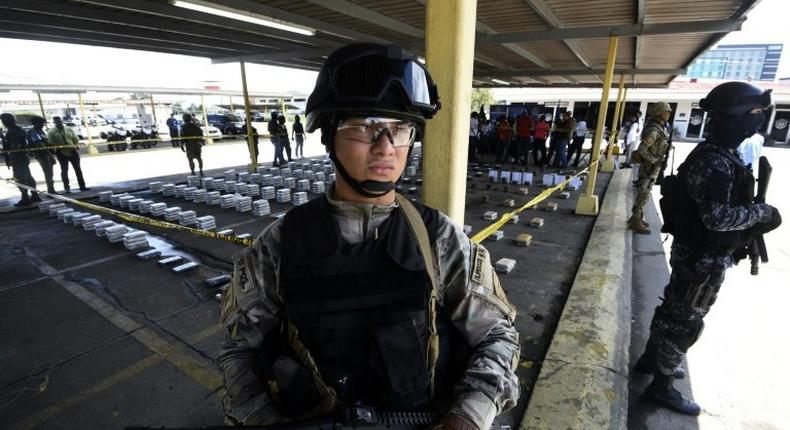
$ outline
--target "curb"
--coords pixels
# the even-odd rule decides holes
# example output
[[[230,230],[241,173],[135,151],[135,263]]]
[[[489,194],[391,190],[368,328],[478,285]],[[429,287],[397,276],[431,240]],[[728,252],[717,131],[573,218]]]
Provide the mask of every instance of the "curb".
[[[573,284],[520,426],[520,430],[543,429],[618,429],[626,427],[628,402],[628,378],[631,307],[632,234],[626,227],[630,189],[630,170],[616,170],[608,186],[601,210],[597,218]]]

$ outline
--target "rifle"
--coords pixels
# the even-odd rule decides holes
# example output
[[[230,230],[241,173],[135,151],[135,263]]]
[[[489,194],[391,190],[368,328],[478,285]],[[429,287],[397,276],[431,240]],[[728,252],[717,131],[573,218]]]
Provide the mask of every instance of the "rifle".
[[[126,427],[126,430],[229,430],[242,428],[246,430],[347,430],[351,429],[374,430],[414,430],[423,429],[439,423],[439,418],[437,414],[429,412],[379,412],[375,408],[366,406],[349,406],[341,409],[333,416],[315,420],[277,424],[266,426],[246,426],[242,427],[234,426],[180,427],[156,427],[144,426]],[[511,430],[510,426],[493,424],[490,430]]]
[[[759,273],[759,262],[768,263],[768,256],[764,239],[763,234],[758,234],[753,238],[749,248],[749,255],[751,263],[751,275],[757,276]],[[757,193],[754,199],[754,203],[765,203],[767,190],[772,172],[772,167],[765,156],[761,156],[759,160],[759,168]]]

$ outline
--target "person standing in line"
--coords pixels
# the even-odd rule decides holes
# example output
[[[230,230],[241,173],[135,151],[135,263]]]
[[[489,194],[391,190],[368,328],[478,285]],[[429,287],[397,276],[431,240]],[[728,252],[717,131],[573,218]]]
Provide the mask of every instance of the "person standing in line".
[[[30,158],[27,151],[29,147],[27,135],[23,129],[17,124],[15,115],[8,113],[4,113],[0,115],[0,121],[6,130],[3,140],[3,151],[12,151],[4,154],[6,164],[12,171],[14,180],[29,187],[36,188],[36,181],[31,174],[29,166]],[[18,187],[21,195],[21,199],[13,205],[19,207],[28,205],[41,201],[37,192],[32,192],[32,197],[26,188]]]
[[[534,128],[534,124],[532,118],[526,110],[522,110],[521,115],[516,118],[516,134],[517,158],[523,157],[523,166],[527,167],[529,163],[528,162],[530,156],[532,140],[532,135]]]
[[[45,118],[38,116],[33,116],[29,119],[34,128],[28,131],[28,140],[31,148],[39,148],[41,149],[31,152],[39,163],[44,174],[48,193],[55,194],[53,174],[53,167],[56,162],[54,150],[46,148],[49,146],[46,132],[43,128],[46,122]]]
[[[575,152],[576,156],[573,163],[573,167],[578,167],[582,151],[582,149],[587,133],[587,122],[583,119],[576,123],[575,130],[573,134],[573,139],[569,149],[566,162],[566,166],[570,161]]]
[[[185,113],[182,117],[183,123],[180,132],[182,139],[180,142],[181,151],[186,153],[190,169],[192,175],[195,175],[195,165],[194,160],[197,159],[199,167],[199,175],[203,176],[202,146],[205,144],[203,131],[200,126],[196,123],[191,114]]]
[[[292,156],[291,150],[290,139],[287,128],[286,123],[286,117],[282,114],[278,116],[277,124],[278,122],[278,134],[281,141],[282,148],[283,148],[287,156],[289,162],[293,161]]]
[[[564,112],[560,114],[559,120],[555,124],[552,130],[553,134],[551,147],[549,153],[549,159],[554,151],[556,154],[552,162],[552,167],[559,168],[563,168],[567,167],[568,161],[566,153],[571,134],[575,131],[575,122],[571,116],[571,112]]]
[[[478,118],[478,113],[473,111],[470,116],[469,136],[468,157],[468,161],[474,161],[477,159],[479,140],[480,142],[480,124]]]
[[[171,144],[174,148],[180,146],[178,139],[179,138],[178,121],[175,117],[175,113],[171,113],[170,118],[167,119],[166,124],[169,130],[169,134],[171,139]]]
[[[294,156],[300,159],[304,157],[303,150],[304,140],[305,134],[303,125],[300,120],[300,116],[295,114],[295,121],[293,125],[292,132],[292,139],[295,139],[296,145],[295,152]]]
[[[259,136],[256,128],[252,126],[253,148],[252,147],[254,158],[257,162],[259,151]],[[247,122],[245,121],[240,130],[241,135],[245,137],[245,141],[247,137]]]
[[[269,120],[267,127],[271,142],[274,147],[274,158],[272,163],[272,167],[276,167],[284,165],[286,163],[283,156],[283,150],[282,141],[279,136],[278,113],[276,112],[271,112],[270,122]]]
[[[53,121],[55,126],[47,131],[47,140],[51,146],[59,147],[56,151],[56,156],[61,168],[61,177],[65,193],[70,193],[69,170],[69,162],[72,165],[81,191],[86,191],[90,189],[86,187],[80,164],[80,156],[77,147],[79,143],[79,139],[70,127],[65,127],[61,116],[54,116]]]
[[[543,166],[547,164],[546,143],[550,127],[544,115],[540,115],[535,127],[533,145],[533,160],[535,164]]]
[[[686,353],[700,337],[705,325],[703,320],[715,302],[725,278],[726,270],[748,255],[747,247],[751,245],[755,236],[769,233],[781,225],[782,218],[777,208],[765,203],[754,203],[754,177],[737,155],[736,149],[743,140],[755,134],[765,120],[765,111],[772,106],[771,91],[743,82],[728,82],[715,86],[698,105],[709,113],[711,132],[704,141],[696,146],[679,167],[677,176],[663,184],[661,206],[665,231],[673,235],[670,260],[671,272],[669,283],[664,287],[662,302],[656,309],[650,325],[650,335],[644,350],[634,369],[638,372],[653,375],[653,380],[644,392],[644,399],[682,414],[695,416],[701,413],[701,406],[686,398],[674,386],[674,380],[686,377],[681,366]],[[649,137],[657,126],[654,113],[645,127],[640,152],[655,141]],[[659,103],[658,115],[668,111],[668,105]],[[745,319],[741,314],[731,317]]]
[[[497,125],[497,162],[507,162],[509,144],[512,137],[512,130],[507,118],[504,115],[499,118]]]
[[[642,112],[638,111],[635,115],[631,116],[630,122],[625,139],[625,149],[626,159],[624,163],[621,163],[621,168],[631,168],[633,160],[633,153],[638,149],[640,136],[642,132],[642,125],[641,120]]]

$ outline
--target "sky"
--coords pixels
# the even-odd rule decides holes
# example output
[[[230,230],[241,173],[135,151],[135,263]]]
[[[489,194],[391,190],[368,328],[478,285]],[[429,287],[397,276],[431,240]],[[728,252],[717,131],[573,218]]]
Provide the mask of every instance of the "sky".
[[[222,90],[241,90],[241,83],[238,63],[212,65],[210,59],[168,54],[98,47],[0,38],[0,47],[4,60],[0,72],[0,83],[26,84],[119,85],[188,88],[201,88],[207,85],[219,85]],[[719,43],[723,44],[744,43],[784,43],[784,49],[778,71],[778,77],[790,77],[790,31],[786,31],[787,19],[790,14],[790,0],[762,0],[751,12],[741,31],[729,34]],[[314,84],[317,73],[313,72],[252,64],[247,64],[248,85],[251,91],[262,92],[273,91],[278,92],[293,91],[308,95]],[[9,61],[16,58],[21,61]]]

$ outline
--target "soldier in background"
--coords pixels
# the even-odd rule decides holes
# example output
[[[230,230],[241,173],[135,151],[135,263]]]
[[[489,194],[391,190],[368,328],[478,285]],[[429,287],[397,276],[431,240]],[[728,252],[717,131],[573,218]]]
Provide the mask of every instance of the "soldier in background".
[[[170,117],[167,119],[166,124],[169,130],[169,134],[171,138],[171,145],[174,147],[180,146],[178,140],[179,134],[178,125],[178,121],[175,117],[175,114],[171,113]]]
[[[69,163],[74,169],[81,192],[89,190],[86,186],[81,168],[80,157],[77,147],[79,140],[72,128],[65,126],[60,116],[54,116],[53,121],[55,127],[50,128],[47,132],[47,139],[50,146],[58,147],[56,150],[56,157],[61,166],[61,177],[65,193],[70,192],[69,171]]]
[[[30,158],[27,151],[28,147],[27,133],[16,123],[16,117],[10,113],[0,114],[0,119],[6,131],[3,137],[3,151],[15,151],[8,153],[4,153],[5,161],[7,166],[12,169],[14,180],[35,189],[36,185],[36,181],[32,176],[29,166]],[[32,192],[32,198],[27,189],[20,187],[21,199],[14,206],[26,206],[41,200],[37,192]]]
[[[639,170],[636,195],[632,208],[632,215],[628,221],[628,227],[640,234],[650,234],[649,226],[644,219],[644,207],[650,196],[651,191],[661,170],[663,159],[666,153],[672,131],[668,121],[672,111],[668,103],[661,102],[655,104],[649,114],[649,118],[642,133],[641,140],[637,153],[641,161]]]
[[[771,105],[770,91],[742,82],[728,82],[715,87],[700,103],[700,107],[710,113],[712,134],[694,149],[680,166],[676,177],[667,177],[662,188],[662,209],[666,231],[674,235],[670,261],[672,270],[669,283],[665,288],[661,305],[656,308],[650,328],[650,336],[645,349],[635,368],[638,372],[654,374],[654,379],[644,393],[648,400],[684,414],[699,415],[700,406],[684,397],[673,385],[675,379],[686,376],[680,367],[686,353],[699,337],[704,327],[703,319],[715,301],[727,269],[747,255],[745,251],[755,235],[769,232],[781,225],[781,216],[776,208],[767,204],[754,204],[754,179],[750,171],[738,157],[736,149],[743,140],[756,132],[765,119],[764,110]]]
[[[32,152],[41,167],[44,174],[48,193],[55,193],[53,174],[53,167],[56,162],[54,150],[47,148],[48,144],[47,134],[43,128],[46,122],[45,118],[38,116],[33,116],[29,119],[34,128],[28,131],[28,139],[31,149],[36,148],[41,148]]]
[[[194,160],[197,159],[199,166],[199,170],[200,176],[203,176],[202,146],[206,143],[203,138],[203,132],[201,128],[194,120],[191,114],[186,113],[182,115],[183,123],[180,132],[181,139],[180,144],[181,150],[186,153],[190,169],[192,175],[195,175],[195,167]]]
[[[513,325],[516,311],[503,292],[484,246],[473,243],[445,214],[409,201],[395,190],[416,138],[423,135],[424,123],[439,110],[438,91],[425,67],[401,49],[377,44],[355,44],[338,49],[325,61],[307,103],[306,131],[319,130],[339,175],[326,194],[293,209],[265,229],[248,249],[234,256],[234,277],[223,299],[222,316],[226,337],[218,362],[223,372],[226,390],[222,400],[228,423],[259,425],[331,415],[336,406],[361,404],[387,410],[434,411],[442,416],[441,428],[449,430],[487,430],[497,414],[517,404],[519,385],[515,370],[519,354],[518,334]]]

